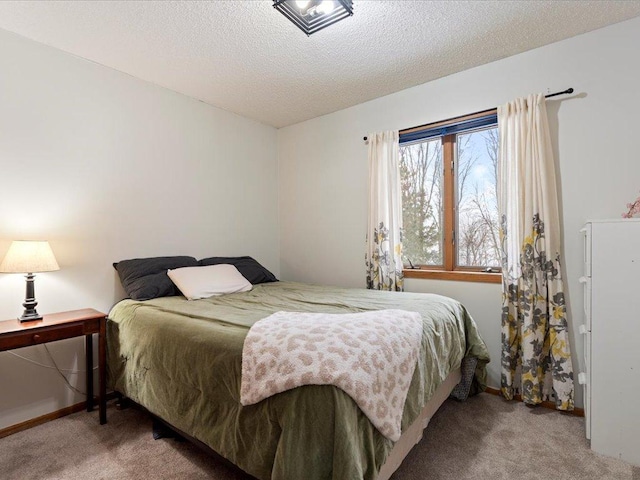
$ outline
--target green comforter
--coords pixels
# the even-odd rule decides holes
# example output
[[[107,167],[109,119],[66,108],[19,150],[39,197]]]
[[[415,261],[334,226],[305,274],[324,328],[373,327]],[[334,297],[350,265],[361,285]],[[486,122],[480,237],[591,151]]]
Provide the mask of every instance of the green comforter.
[[[422,356],[415,371],[403,414],[402,428],[409,426],[451,370],[458,368],[464,355],[479,358],[473,390],[482,390],[485,385],[485,366],[489,359],[487,350],[472,319],[461,304],[449,298],[436,295],[376,291],[315,286],[288,282],[257,284],[252,291],[193,301],[180,297],[168,297],[145,301],[122,300],[110,311],[107,331],[108,349],[108,375],[110,386],[143,406],[172,425],[201,441],[251,475],[264,480],[375,479],[393,446],[392,442],[377,431],[348,395],[336,387],[321,385],[305,386],[278,394],[254,405],[244,407],[240,404],[241,356],[244,339],[252,323],[277,311],[344,313],[396,308],[420,312],[424,321]]]

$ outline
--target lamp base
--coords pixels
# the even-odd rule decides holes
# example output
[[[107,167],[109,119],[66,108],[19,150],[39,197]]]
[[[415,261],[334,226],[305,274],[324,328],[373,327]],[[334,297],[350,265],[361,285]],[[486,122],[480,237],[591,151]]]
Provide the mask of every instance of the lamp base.
[[[42,315],[38,314],[38,312],[34,310],[33,312],[29,312],[28,314],[25,310],[25,313],[20,317],[18,317],[18,319],[21,323],[24,322],[28,322],[33,321],[40,320],[44,319]]]
[[[35,298],[34,287],[34,279],[35,275],[32,273],[28,273],[25,275],[26,281],[26,289],[25,302],[22,304],[25,309],[21,317],[17,318],[21,322],[27,322],[31,321],[40,320],[44,317],[37,312],[36,307],[38,303]]]

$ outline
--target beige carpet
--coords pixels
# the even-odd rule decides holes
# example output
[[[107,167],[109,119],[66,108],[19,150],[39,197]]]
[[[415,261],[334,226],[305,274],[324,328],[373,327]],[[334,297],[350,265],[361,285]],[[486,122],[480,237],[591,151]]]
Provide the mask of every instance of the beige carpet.
[[[399,480],[454,480],[503,479],[534,480],[541,479],[568,480],[640,480],[640,470],[618,460],[598,455],[590,451],[583,433],[584,419],[540,408],[530,409],[519,403],[508,403],[498,397],[482,394],[463,403],[448,400],[433,419],[422,441],[409,455],[392,479]],[[152,440],[151,421],[147,415],[134,408],[118,411],[110,404],[108,411],[108,425],[98,425],[97,413],[82,412],[0,439],[0,480],[106,479],[186,479],[247,480],[251,478],[217,458],[204,453],[189,443],[170,439]]]

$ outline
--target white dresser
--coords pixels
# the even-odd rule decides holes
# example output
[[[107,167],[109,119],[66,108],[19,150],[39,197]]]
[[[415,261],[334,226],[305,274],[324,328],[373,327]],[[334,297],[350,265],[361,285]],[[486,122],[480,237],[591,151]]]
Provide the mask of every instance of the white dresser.
[[[640,465],[640,219],[621,219],[619,220],[593,221],[586,224],[582,232],[584,236],[584,272],[580,280],[584,289],[584,323],[580,328],[584,341],[584,358],[581,363],[583,370],[579,375],[579,383],[583,384],[587,437],[591,439],[591,448],[596,452],[622,459],[636,465]]]

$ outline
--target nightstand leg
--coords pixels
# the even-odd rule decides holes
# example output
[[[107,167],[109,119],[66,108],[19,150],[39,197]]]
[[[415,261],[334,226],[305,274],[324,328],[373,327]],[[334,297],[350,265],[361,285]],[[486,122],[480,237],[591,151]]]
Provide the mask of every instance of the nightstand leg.
[[[87,397],[86,401],[87,411],[89,412],[93,410],[94,401],[93,390],[93,346],[92,335],[85,335],[86,351],[86,383]]]
[[[107,424],[106,413],[106,318],[102,318],[100,322],[99,337],[99,408],[100,424]]]

